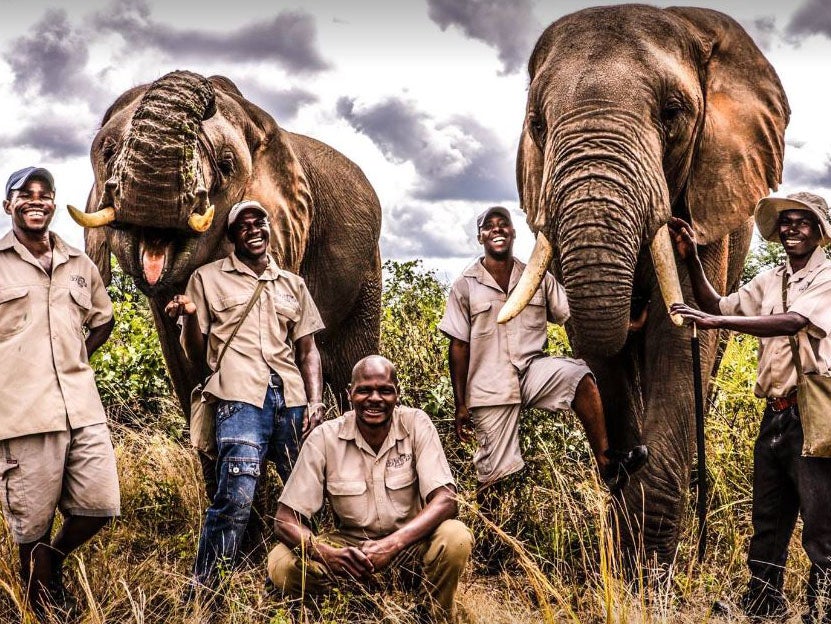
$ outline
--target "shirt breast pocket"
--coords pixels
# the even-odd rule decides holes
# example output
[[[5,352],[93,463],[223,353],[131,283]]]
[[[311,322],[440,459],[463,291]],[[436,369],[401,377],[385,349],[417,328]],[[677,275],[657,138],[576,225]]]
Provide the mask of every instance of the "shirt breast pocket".
[[[493,306],[493,301],[472,301],[470,306],[471,326],[471,337],[482,337],[492,334],[496,328],[496,324],[490,311]]]
[[[349,481],[328,481],[327,486],[334,513],[345,526],[360,527],[366,526],[369,514],[368,503],[366,495],[367,487],[365,480],[351,480]]]
[[[0,326],[0,340],[10,338],[18,334],[31,324],[32,320],[31,304],[28,286],[0,288],[0,318],[2,322]]]
[[[385,480],[388,495],[392,504],[393,508],[398,516],[404,518],[409,518],[419,507],[419,496],[417,478],[416,473],[412,470],[406,470],[398,474],[394,473],[388,474]]]
[[[250,296],[244,294],[240,295],[233,295],[222,297],[210,304],[213,315],[219,326],[227,324],[235,324],[244,310],[244,306],[247,302]]]
[[[547,321],[546,301],[541,292],[538,291],[531,299],[526,307],[520,315],[522,319],[523,327],[536,330],[545,329]]]
[[[299,321],[300,317],[300,308],[298,304],[283,300],[277,300],[274,304],[275,313],[279,316],[284,318],[293,325]]]

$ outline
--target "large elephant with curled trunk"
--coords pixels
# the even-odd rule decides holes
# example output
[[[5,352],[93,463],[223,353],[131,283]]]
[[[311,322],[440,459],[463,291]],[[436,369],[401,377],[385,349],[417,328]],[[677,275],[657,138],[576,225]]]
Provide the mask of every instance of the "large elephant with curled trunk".
[[[686,271],[678,273],[665,226],[672,214],[689,220],[695,228],[707,277],[723,294],[736,288],[751,237],[753,205],[780,182],[789,107],[777,74],[744,30],[730,17],[713,10],[626,5],[586,9],[559,19],[542,34],[529,61],[530,87],[516,169],[521,203],[537,239],[525,283],[506,306],[505,315],[522,308],[549,266],[565,285],[571,312],[567,329],[575,352],[586,360],[598,378],[613,445],[626,448],[638,440],[650,447],[649,464],[633,478],[623,494],[633,531],[624,533],[666,562],[674,556],[689,482],[694,443],[694,401],[689,329],[673,324],[661,295],[693,301]],[[702,369],[706,380],[717,362],[718,335],[702,331]]]
[[[178,329],[162,310],[174,294],[183,292],[191,273],[199,266],[228,254],[233,249],[224,232],[229,207],[243,199],[258,200],[270,213],[272,254],[280,266],[304,277],[327,328],[317,336],[326,380],[338,394],[345,390],[355,361],[379,349],[381,274],[379,247],[381,212],[377,197],[361,170],[336,150],[314,139],[282,130],[270,115],[246,99],[228,78],[217,76],[208,78],[186,71],[174,71],[149,84],[128,90],[110,106],[90,149],[95,178],[84,213],[74,212],[77,221],[86,227],[86,247],[107,282],[110,275],[110,251],[149,299],[174,387],[186,414],[189,410],[189,392],[204,373],[188,361],[178,343]]]

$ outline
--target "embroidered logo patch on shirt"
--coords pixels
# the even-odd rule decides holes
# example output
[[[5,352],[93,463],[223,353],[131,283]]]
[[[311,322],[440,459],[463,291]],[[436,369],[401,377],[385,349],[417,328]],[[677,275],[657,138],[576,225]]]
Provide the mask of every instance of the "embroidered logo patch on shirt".
[[[412,460],[412,453],[406,453],[393,458],[389,458],[386,464],[386,468],[399,468],[408,462]]]
[[[292,294],[288,293],[275,293],[275,299],[280,303],[287,304],[290,306],[299,306],[299,302],[297,300]]]
[[[83,288],[87,288],[87,283],[86,278],[80,275],[75,274],[70,276],[70,281],[76,283],[78,287]]]

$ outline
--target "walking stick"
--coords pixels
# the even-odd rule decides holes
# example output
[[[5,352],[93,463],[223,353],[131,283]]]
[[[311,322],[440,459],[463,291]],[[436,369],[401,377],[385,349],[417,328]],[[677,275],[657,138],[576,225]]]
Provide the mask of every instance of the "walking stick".
[[[696,508],[698,520],[697,549],[697,559],[700,564],[704,560],[707,542],[707,483],[706,464],[703,397],[700,358],[700,347],[696,324],[692,323],[691,345],[695,402],[697,464],[697,504]]]

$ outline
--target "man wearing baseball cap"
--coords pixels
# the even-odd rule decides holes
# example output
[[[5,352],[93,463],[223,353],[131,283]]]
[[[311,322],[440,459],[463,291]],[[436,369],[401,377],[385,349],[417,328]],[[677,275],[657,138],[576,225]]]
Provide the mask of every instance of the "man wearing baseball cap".
[[[188,358],[213,373],[203,392],[216,399],[217,490],[209,507],[199,541],[194,578],[185,595],[202,586],[214,589],[219,579],[220,566],[233,566],[248,521],[259,477],[266,470],[265,459],[272,459],[284,484],[287,480],[299,450],[300,442],[323,418],[321,362],[313,335],[324,328],[320,315],[302,278],[279,267],[269,252],[270,231],[269,214],[258,201],[246,200],[233,205],[227,218],[227,235],[235,247],[229,256],[198,268],[190,278],[184,295],[176,295],[165,309],[171,318],[183,317],[181,341]],[[264,287],[251,308],[245,313],[259,283]],[[226,344],[230,345],[216,366]]]
[[[535,407],[550,410],[573,409],[583,426],[603,480],[613,494],[622,489],[632,474],[644,465],[648,455],[646,447],[638,446],[626,452],[613,452],[609,447],[602,404],[594,377],[583,360],[545,356],[547,321],[562,324],[568,319],[569,311],[564,288],[548,272],[527,307],[514,319],[505,324],[497,324],[498,315],[526,266],[514,257],[512,251],[516,234],[508,209],[494,205],[476,217],[478,240],[485,254],[471,264],[453,284],[439,329],[450,338],[449,365],[455,400],[456,435],[464,442],[474,433],[479,446],[473,458],[479,483],[477,497],[482,511],[498,525],[502,520],[501,502],[513,476],[523,469],[524,462],[520,451],[518,429],[521,408]],[[480,541],[488,570],[495,573],[501,565],[500,555],[486,537]]]
[[[88,357],[108,339],[113,326],[112,305],[94,262],[48,229],[55,212],[55,186],[52,174],[42,167],[26,167],[9,175],[3,207],[12,220],[12,229],[0,239],[0,486],[3,515],[19,550],[27,601],[40,618],[50,606],[66,612],[73,611],[76,603],[63,586],[63,563],[68,554],[89,540],[113,517],[119,514],[120,496],[115,457],[105,416]],[[61,529],[53,539],[51,534],[56,507],[65,516]]]
[[[682,304],[674,304],[671,311],[697,324],[700,329],[728,329],[759,337],[758,371],[755,394],[767,401],[754,451],[753,501],[752,514],[753,529],[748,558],[751,579],[740,604],[747,615],[784,621],[788,609],[782,593],[787,550],[798,514],[802,514],[803,526],[802,542],[811,564],[807,593],[808,611],[802,619],[806,622],[831,622],[828,585],[831,568],[831,518],[828,514],[826,495],[831,489],[831,459],[802,457],[803,433],[796,397],[797,373],[789,337],[795,335],[803,371],[829,376],[828,363],[831,359],[831,264],[821,246],[831,242],[831,228],[825,199],[808,191],[759,200],[755,213],[756,226],[764,240],[782,243],[786,256],[785,265],[760,273],[736,292],[722,298],[708,282],[697,253],[696,240],[690,224],[674,217],[669,224],[677,251],[688,267],[698,310]],[[783,290],[787,299],[787,311],[783,305]],[[818,619],[822,602],[823,619]]]

